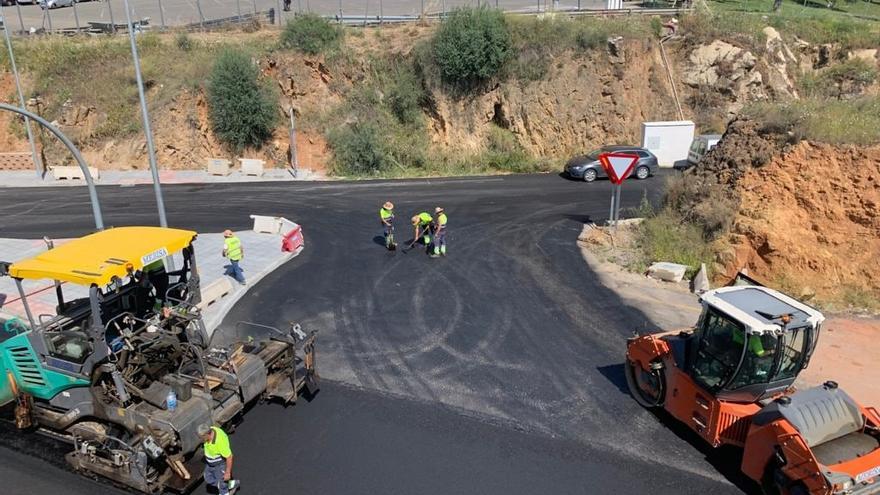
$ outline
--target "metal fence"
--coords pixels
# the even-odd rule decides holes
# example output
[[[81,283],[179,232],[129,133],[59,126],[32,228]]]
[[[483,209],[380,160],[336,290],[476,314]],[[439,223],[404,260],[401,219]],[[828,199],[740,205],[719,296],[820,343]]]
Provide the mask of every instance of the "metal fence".
[[[628,2],[616,10],[607,10],[609,5],[621,6],[618,0],[324,0],[129,0],[136,30],[176,28],[207,29],[221,25],[258,22],[279,25],[299,14],[307,12],[325,16],[336,22],[355,25],[407,22],[423,19],[436,19],[456,8],[466,6],[487,6],[502,9],[507,12],[531,14],[555,11],[571,14],[660,13],[674,12],[678,10],[649,8],[664,5],[676,7],[676,3],[647,4]],[[1,8],[11,31],[21,33],[114,33],[126,30],[123,0],[82,0],[60,8],[44,9],[38,4],[18,4]],[[70,0],[32,0],[58,2],[66,5]]]

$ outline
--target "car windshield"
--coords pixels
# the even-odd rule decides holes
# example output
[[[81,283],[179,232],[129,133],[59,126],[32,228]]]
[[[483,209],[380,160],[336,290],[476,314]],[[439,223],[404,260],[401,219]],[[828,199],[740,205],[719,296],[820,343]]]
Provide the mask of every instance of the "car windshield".
[[[601,149],[597,149],[590,152],[586,155],[586,157],[592,160],[598,160],[600,153],[601,155],[604,151]]]

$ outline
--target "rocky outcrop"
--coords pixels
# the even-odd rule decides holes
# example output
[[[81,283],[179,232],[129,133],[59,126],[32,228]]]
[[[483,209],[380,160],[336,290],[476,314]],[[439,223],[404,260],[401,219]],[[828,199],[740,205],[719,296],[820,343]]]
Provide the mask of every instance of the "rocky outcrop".
[[[765,52],[765,59],[768,66],[767,75],[767,84],[771,98],[778,99],[799,98],[794,83],[789,74],[790,68],[798,66],[798,59],[785,43],[779,32],[772,27],[766,26],[763,31],[766,37]]]
[[[669,84],[656,43],[613,38],[609,41],[605,50],[580,54],[560,54],[558,61],[551,64],[548,76],[539,81],[523,82],[513,79],[500,82],[476,96],[460,99],[448,96],[442,88],[430,88],[429,115],[434,143],[473,152],[483,148],[490,124],[510,130],[526,150],[537,156],[564,156],[612,142],[635,143],[640,142],[640,126],[643,121],[677,119],[677,113]]]
[[[688,57],[688,64],[684,71],[682,79],[685,84],[696,91],[716,92],[724,96],[729,104],[726,109],[727,113],[732,115],[738,112],[746,102],[768,98],[764,86],[764,79],[760,71],[756,69],[759,60],[750,52],[719,39],[710,44],[697,46]]]

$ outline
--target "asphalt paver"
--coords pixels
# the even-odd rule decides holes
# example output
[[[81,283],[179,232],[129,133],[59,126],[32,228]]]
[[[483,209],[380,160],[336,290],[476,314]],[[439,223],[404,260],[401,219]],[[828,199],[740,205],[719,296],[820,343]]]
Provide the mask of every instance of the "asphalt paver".
[[[599,282],[582,258],[575,242],[584,222],[607,219],[611,187],[606,181],[586,184],[549,175],[427,180],[171,186],[164,188],[169,220],[174,226],[206,231],[247,228],[249,214],[280,215],[302,224],[307,244],[302,254],[262,280],[230,312],[220,330],[232,335],[239,320],[283,328],[293,321],[319,331],[318,368],[325,385],[315,399],[290,408],[268,405],[253,408],[232,438],[239,458],[237,472],[251,493],[277,493],[280,489],[328,493],[689,493],[739,493],[744,485],[732,468],[719,472],[717,455],[700,448],[699,442],[672,422],[640,408],[627,394],[621,364],[628,335],[656,328],[638,308],[629,306]],[[88,199],[84,189],[0,190],[0,229],[3,237],[75,236],[91,230]],[[402,247],[412,237],[409,216],[443,205],[449,216],[449,257],[430,260],[422,249],[390,253],[383,248],[377,208],[387,199],[395,203],[397,238]],[[156,224],[156,213],[150,188],[99,188],[108,225]],[[662,176],[624,184],[623,206],[633,208],[644,198],[656,202],[662,191]]]

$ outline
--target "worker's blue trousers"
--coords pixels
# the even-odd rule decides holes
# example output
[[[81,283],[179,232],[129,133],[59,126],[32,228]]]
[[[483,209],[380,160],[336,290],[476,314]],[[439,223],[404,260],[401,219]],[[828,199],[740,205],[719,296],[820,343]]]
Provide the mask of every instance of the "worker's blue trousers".
[[[230,260],[230,264],[226,272],[227,275],[230,275],[234,278],[240,283],[244,284],[245,280],[242,269],[239,264],[239,260]]]
[[[228,484],[224,479],[226,464],[225,460],[212,464],[207,464],[204,473],[205,484],[212,486],[217,487],[220,495],[229,495]]]

